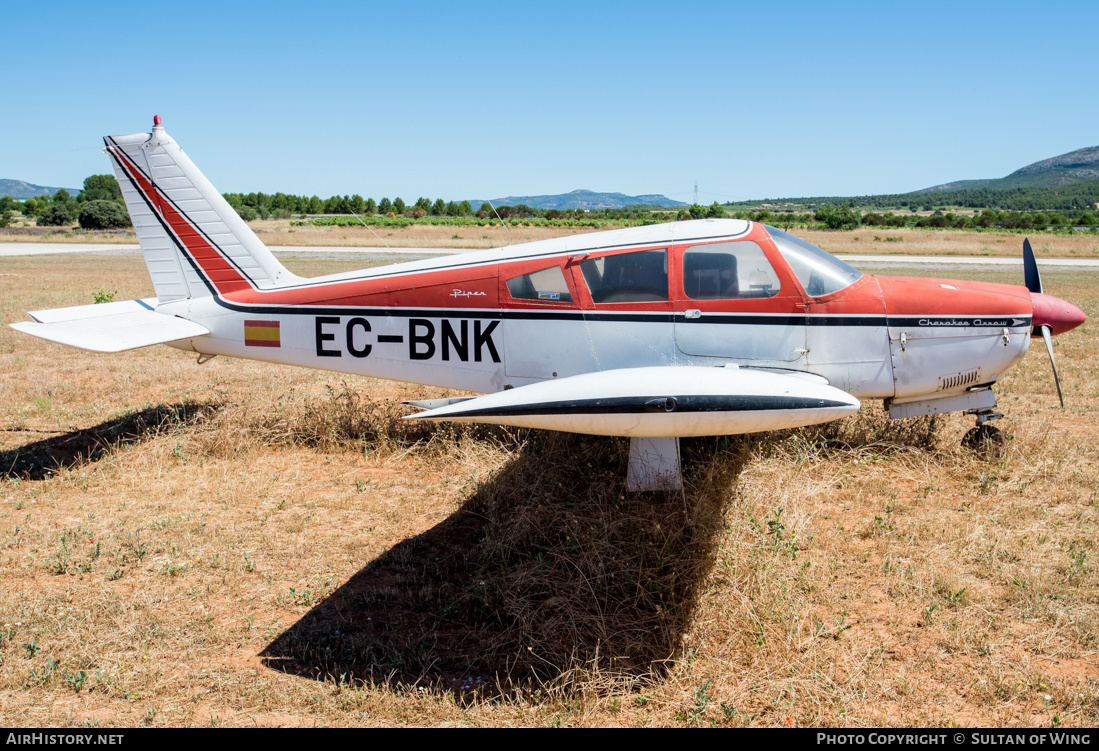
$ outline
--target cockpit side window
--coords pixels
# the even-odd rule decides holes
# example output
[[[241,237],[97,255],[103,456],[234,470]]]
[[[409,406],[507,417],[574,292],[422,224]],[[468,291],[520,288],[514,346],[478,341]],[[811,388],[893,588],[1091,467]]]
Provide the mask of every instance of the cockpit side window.
[[[774,243],[809,296],[820,297],[837,292],[849,286],[864,275],[858,270],[819,248],[807,242],[774,227],[768,226],[766,228]]]
[[[780,282],[774,270],[760,246],[754,242],[745,240],[734,242],[696,246],[686,249],[683,258],[683,276],[684,292],[688,298],[695,300],[743,299],[774,297],[779,292]]]
[[[668,301],[668,280],[667,249],[640,251],[586,259],[579,264],[594,304]]]

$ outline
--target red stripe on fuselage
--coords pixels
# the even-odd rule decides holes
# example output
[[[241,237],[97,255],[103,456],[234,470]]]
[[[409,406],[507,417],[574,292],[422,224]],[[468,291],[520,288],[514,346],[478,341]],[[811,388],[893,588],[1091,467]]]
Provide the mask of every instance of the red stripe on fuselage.
[[[305,285],[289,289],[259,290],[147,179],[118,146],[109,148],[133,183],[176,236],[182,248],[224,299],[244,305],[310,306],[468,309],[525,309],[543,306],[509,299],[501,281],[537,267],[547,267],[562,263],[560,258],[549,257],[536,261],[520,258],[473,266],[460,266],[404,275]],[[867,278],[842,292],[813,303],[813,314],[880,315],[883,311],[889,315],[1031,315],[1031,301],[1026,288],[975,282],[878,276],[880,291]],[[763,301],[688,301],[690,306],[710,311],[796,313],[806,310],[800,294],[795,294],[789,271],[771,248],[785,293]],[[663,303],[592,306],[590,302],[545,306],[546,311],[589,309],[630,312],[666,311],[681,299],[680,283],[673,286],[671,301]],[[751,239],[769,247],[769,237],[758,224],[746,235],[735,239]],[[650,247],[688,246],[701,243],[686,241]],[[581,300],[585,297],[579,278],[572,276]]]

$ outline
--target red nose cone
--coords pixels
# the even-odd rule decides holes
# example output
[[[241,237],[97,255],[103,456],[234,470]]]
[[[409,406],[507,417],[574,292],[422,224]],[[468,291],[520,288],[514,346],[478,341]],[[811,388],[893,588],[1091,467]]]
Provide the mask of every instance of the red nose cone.
[[[1070,303],[1050,295],[1032,292],[1033,326],[1050,326],[1053,336],[1075,328],[1086,320],[1086,315],[1078,308]]]

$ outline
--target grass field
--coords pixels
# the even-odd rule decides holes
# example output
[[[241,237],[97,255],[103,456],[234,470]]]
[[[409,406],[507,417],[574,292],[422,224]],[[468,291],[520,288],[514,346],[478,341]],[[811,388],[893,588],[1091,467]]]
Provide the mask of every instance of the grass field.
[[[161,347],[113,356],[83,353],[0,328],[0,715],[9,725],[176,726],[450,725],[797,726],[1094,726],[1099,720],[1099,487],[1097,337],[1092,322],[1055,340],[1067,407],[1059,410],[1042,342],[997,388],[1007,441],[1002,450],[974,453],[958,444],[972,417],[888,422],[876,402],[839,424],[778,434],[685,441],[687,500],[623,492],[626,441],[526,431],[402,425],[398,400],[444,394],[441,390],[219,358],[200,366],[186,353]],[[0,258],[0,309],[4,324],[25,319],[26,310],[90,303],[99,289],[126,299],[153,294],[144,266],[137,256]],[[1046,290],[1099,315],[1098,277],[1092,273],[1043,273]],[[885,245],[862,231],[809,238],[841,253],[840,245]],[[299,275],[330,273],[360,262],[288,259]],[[937,272],[1021,284],[1019,272]],[[980,246],[990,235],[948,233]]]

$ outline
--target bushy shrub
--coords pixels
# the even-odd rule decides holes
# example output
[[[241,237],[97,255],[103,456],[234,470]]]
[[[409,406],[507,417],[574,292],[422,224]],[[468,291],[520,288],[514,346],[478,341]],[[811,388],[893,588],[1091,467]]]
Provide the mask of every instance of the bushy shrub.
[[[94,230],[123,228],[133,226],[125,209],[115,201],[107,200],[93,200],[84,204],[80,211],[78,219],[81,228]]]
[[[68,204],[64,203],[51,205],[37,217],[36,224],[40,226],[70,226],[74,220]]]

